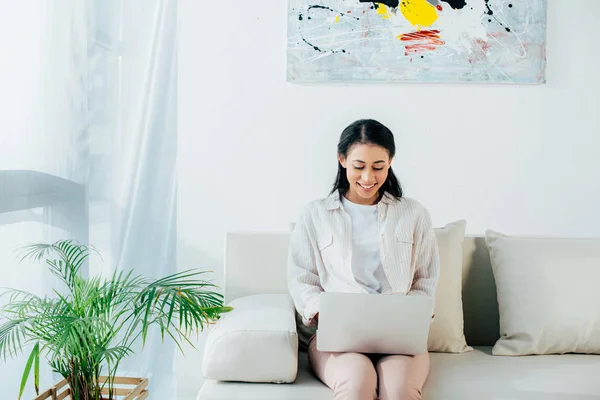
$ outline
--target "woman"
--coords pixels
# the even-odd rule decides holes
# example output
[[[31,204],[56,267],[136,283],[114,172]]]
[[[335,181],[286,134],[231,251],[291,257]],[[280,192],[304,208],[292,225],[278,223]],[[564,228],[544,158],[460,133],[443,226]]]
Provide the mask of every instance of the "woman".
[[[332,191],[329,197],[311,202],[304,208],[291,236],[288,267],[288,287],[303,324],[299,324],[300,340],[308,349],[309,362],[315,374],[333,390],[335,399],[390,399],[421,399],[421,391],[429,372],[429,354],[412,356],[321,352],[317,350],[314,329],[318,325],[319,311],[319,294],[324,291],[382,294],[434,295],[439,275],[439,259],[436,239],[429,213],[418,201],[402,197],[402,189],[390,166],[396,150],[392,131],[375,120],[358,120],[343,130],[338,146],[338,174]]]

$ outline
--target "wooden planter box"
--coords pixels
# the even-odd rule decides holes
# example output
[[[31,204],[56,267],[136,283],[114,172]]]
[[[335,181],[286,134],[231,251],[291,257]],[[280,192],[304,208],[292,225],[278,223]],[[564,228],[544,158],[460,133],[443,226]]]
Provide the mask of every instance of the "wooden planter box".
[[[148,390],[146,389],[148,385],[148,378],[120,377],[114,377],[114,390],[115,398],[119,400],[140,400],[147,399],[149,394]],[[67,384],[67,380],[63,380],[58,383],[38,396],[33,400],[44,400],[48,399],[53,400],[74,399],[71,395],[70,389]],[[101,393],[104,395],[108,395],[108,388],[104,388]],[[100,377],[100,382],[102,383],[106,381],[107,377]]]

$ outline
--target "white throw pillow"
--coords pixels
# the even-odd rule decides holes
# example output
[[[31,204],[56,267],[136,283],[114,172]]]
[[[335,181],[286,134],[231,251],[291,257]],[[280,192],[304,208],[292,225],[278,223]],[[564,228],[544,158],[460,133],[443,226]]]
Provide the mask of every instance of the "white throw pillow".
[[[439,250],[440,260],[440,276],[435,298],[435,317],[430,329],[428,341],[428,350],[432,352],[460,353],[474,350],[466,344],[464,333],[464,326],[462,294],[463,243],[466,227],[466,221],[462,220],[448,224],[442,228],[436,228],[435,232]]]
[[[493,355],[514,356],[536,354],[591,353],[600,354],[600,239],[552,239],[511,237],[489,230],[485,234],[496,284],[499,308],[501,337],[493,348]]]
[[[204,378],[225,381],[284,383],[294,382],[297,376],[298,360],[298,337],[296,331],[294,307],[291,297],[286,294],[264,294],[248,296],[236,299],[229,304],[234,310],[224,315],[215,325],[211,326],[205,347],[202,371]]]

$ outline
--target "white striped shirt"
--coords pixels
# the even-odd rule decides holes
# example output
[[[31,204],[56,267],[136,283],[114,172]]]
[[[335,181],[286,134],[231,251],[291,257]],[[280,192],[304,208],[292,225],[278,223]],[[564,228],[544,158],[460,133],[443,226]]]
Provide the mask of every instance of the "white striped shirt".
[[[326,198],[313,201],[304,207],[291,235],[288,259],[288,288],[297,310],[306,326],[315,326],[313,318],[319,311],[319,295],[322,291],[367,293],[366,289],[357,283],[352,271],[352,225],[351,218],[345,210],[337,192]],[[416,200],[404,197],[399,200],[386,193],[377,204],[379,227],[378,241],[382,265],[391,289],[385,289],[382,294],[428,295],[434,297],[439,275],[439,257],[436,237],[428,211]]]

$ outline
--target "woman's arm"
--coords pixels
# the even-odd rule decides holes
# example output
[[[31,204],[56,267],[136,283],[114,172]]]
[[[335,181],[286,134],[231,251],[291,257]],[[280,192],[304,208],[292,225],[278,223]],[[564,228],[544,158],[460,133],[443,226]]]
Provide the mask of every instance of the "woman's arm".
[[[415,232],[415,271],[411,288],[407,294],[410,295],[425,295],[434,297],[438,282],[440,270],[440,266],[437,240],[429,212],[424,209],[417,221]]]
[[[311,233],[307,221],[308,210],[306,209],[302,213],[290,237],[290,244],[288,258],[288,289],[293,300],[296,308],[302,318],[304,324],[310,326],[316,326],[319,309],[319,294],[323,292],[318,274],[317,264],[319,255],[315,239]]]

